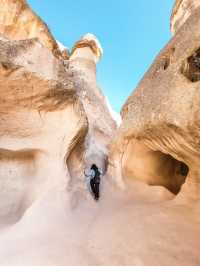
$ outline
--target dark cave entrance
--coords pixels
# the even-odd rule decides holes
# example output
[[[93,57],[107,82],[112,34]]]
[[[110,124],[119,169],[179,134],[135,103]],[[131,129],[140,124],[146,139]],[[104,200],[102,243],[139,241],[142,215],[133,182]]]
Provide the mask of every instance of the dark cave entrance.
[[[192,82],[198,82],[200,79],[200,48],[197,50],[189,57],[184,62],[181,69],[181,73],[188,79]]]

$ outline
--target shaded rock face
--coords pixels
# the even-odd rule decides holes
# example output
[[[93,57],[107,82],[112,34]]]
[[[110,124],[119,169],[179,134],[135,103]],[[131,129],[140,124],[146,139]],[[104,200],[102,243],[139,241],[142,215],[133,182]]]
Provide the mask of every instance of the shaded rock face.
[[[122,156],[121,165],[123,176],[135,177],[152,185],[163,185],[175,194],[180,190],[180,197],[194,199],[199,199],[200,184],[199,173],[199,118],[199,62],[200,33],[199,29],[200,23],[200,10],[198,7],[168,44],[161,52],[134,92],[128,99],[122,110],[123,122],[119,132],[118,140],[122,148],[120,152],[116,152],[114,161],[119,161],[119,157]],[[152,168],[148,167],[150,161]],[[138,163],[138,155],[141,159]]]

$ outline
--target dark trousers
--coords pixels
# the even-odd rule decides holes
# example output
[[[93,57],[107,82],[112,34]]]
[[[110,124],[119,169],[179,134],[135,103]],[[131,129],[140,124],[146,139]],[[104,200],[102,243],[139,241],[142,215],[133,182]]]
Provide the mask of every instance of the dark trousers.
[[[94,195],[95,200],[98,200],[99,198],[99,182],[95,182],[95,178],[92,178],[90,181],[90,183],[91,189]]]

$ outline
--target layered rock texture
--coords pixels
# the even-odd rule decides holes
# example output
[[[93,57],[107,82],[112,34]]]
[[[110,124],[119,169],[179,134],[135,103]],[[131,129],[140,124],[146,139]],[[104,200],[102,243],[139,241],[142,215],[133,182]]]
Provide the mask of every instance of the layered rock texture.
[[[173,11],[171,17],[171,25],[170,23],[172,33],[176,33],[177,31],[186,21],[192,14],[195,10],[196,8],[200,6],[200,4],[199,0],[177,0],[174,5]]]
[[[200,37],[198,28],[200,24],[199,16],[200,12],[198,7],[178,31],[174,37],[161,52],[136,89],[126,102],[122,110],[123,122],[120,131],[118,139],[121,143],[116,149],[123,148],[117,155],[121,154],[122,159],[120,159],[123,176],[142,180],[152,185],[160,185],[164,186],[176,195],[181,190],[180,195],[184,193],[186,197],[199,198],[199,190],[200,186],[198,169],[199,151],[199,95],[198,90],[199,82],[199,41]],[[182,5],[175,5],[175,13],[181,12],[178,7],[182,10]]]
[[[57,43],[54,39],[46,24],[34,13],[25,0],[2,0],[0,3],[0,32],[6,37],[12,40],[20,40],[27,39],[38,38],[41,44],[51,50],[56,57],[60,57],[64,56],[66,59],[66,52],[62,53],[59,48]]]
[[[173,22],[177,32],[174,37],[159,55],[137,88],[127,101],[122,110],[123,122],[118,130],[109,105],[96,82],[96,64],[103,54],[100,43],[94,35],[86,34],[76,43],[70,53],[54,39],[44,22],[32,11],[24,0],[2,0],[0,4],[0,166],[0,266],[7,266],[67,266],[113,265],[142,266],[150,265],[191,266],[200,265],[199,247],[200,243],[199,195],[200,187],[198,163],[199,159],[199,80],[200,10],[191,11],[195,6],[195,0],[187,5],[177,1],[173,14],[178,14],[176,20],[183,17],[186,23]],[[85,181],[84,173],[94,162],[102,171],[99,202],[95,202],[92,197]],[[187,21],[182,9],[191,13]]]
[[[199,50],[200,44],[200,12],[199,1],[177,1],[173,10],[171,26],[175,35],[157,57],[154,62],[137,87],[130,96],[121,110],[122,124],[111,146],[109,161],[109,175],[125,192],[131,189],[138,190],[137,183],[144,183],[154,187],[155,191],[159,190],[165,199],[171,195],[170,208],[177,214],[176,218],[166,210],[166,205],[161,204],[165,213],[168,213],[171,224],[177,228],[182,228],[183,219],[189,227],[190,235],[200,236],[199,223],[200,183],[199,160],[200,156],[199,141],[200,137],[199,122],[200,116],[199,112],[200,98],[199,90],[200,70],[199,64],[200,54]],[[198,265],[200,257],[196,252],[200,243],[193,238],[188,242],[180,242],[181,234],[185,235],[187,230],[179,231],[173,241],[171,232],[160,219],[159,215],[153,219],[157,226],[164,228],[160,231],[168,251],[163,252],[162,247],[152,243],[149,248],[153,251],[156,247],[157,252],[163,256],[163,261],[146,261],[145,256],[138,262],[142,265]],[[188,250],[187,254],[180,255],[173,243],[177,240],[183,250]],[[180,205],[185,216],[181,218],[180,212]],[[194,250],[189,250],[191,244]],[[185,217],[191,220],[186,222]],[[192,217],[190,212],[188,208],[192,210]],[[163,187],[163,192],[159,189]]]
[[[0,162],[1,166],[0,173],[1,177],[0,184],[0,224],[2,228],[20,220],[28,209],[52,190],[59,189],[65,191],[70,190],[72,195],[70,199],[72,206],[82,197],[88,197],[91,202],[93,200],[85,184],[84,170],[90,167],[92,163],[96,163],[101,170],[105,172],[107,164],[108,145],[117,126],[109,111],[105,98],[96,83],[96,64],[103,52],[98,41],[95,36],[88,34],[75,44],[71,55],[64,49],[60,43],[55,41],[49,30],[42,20],[33,12],[25,1],[18,0],[16,1],[8,0],[0,2],[0,119],[1,126],[0,135]]]
[[[1,81],[0,85],[1,95],[0,99],[1,105],[0,109],[1,115],[0,119],[1,127],[1,147],[0,151],[1,171],[1,186],[0,220],[3,224],[20,218],[28,206],[35,201],[37,197],[53,186],[61,183],[69,182],[70,175],[68,175],[67,166],[65,161],[81,136],[85,136],[87,129],[87,118],[83,107],[76,93],[74,83],[69,73],[61,62],[53,56],[53,54],[34,39],[22,41],[11,41],[1,38],[0,43],[0,71]]]
[[[86,168],[90,167],[92,163],[96,163],[101,169],[105,173],[107,166],[107,161],[108,147],[116,128],[116,124],[109,111],[105,97],[102,93],[96,82],[96,64],[102,55],[103,51],[96,37],[91,34],[87,34],[77,42],[73,48],[68,64],[68,68],[71,72],[75,81],[76,87],[78,88],[77,93],[84,107],[87,117],[89,126],[88,129],[88,133],[85,139],[85,145],[84,149],[85,153],[85,157],[84,164]],[[77,163],[77,161],[74,166],[74,170],[77,172],[76,176],[81,176],[83,169],[80,164],[80,170]],[[74,157],[76,153],[80,157],[80,148],[71,155]]]

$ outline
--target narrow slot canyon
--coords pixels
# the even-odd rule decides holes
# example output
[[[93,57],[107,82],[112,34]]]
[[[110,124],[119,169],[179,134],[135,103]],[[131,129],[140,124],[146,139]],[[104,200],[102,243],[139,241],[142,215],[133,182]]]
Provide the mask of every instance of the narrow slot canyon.
[[[54,3],[50,1],[0,0],[0,266],[67,266],[107,266],[200,266],[200,173],[199,169],[200,141],[200,0],[173,0],[174,4],[170,23],[173,36],[152,63],[146,60],[152,60],[155,52],[168,37],[161,21],[169,10],[169,1],[130,1],[119,3],[102,1],[100,6],[83,1],[64,3]],[[41,6],[51,20],[44,22],[39,15]],[[28,2],[35,2],[34,7],[38,6],[37,13],[31,8]],[[152,64],[140,82],[141,72]],[[138,84],[131,93],[128,89],[131,84]],[[50,31],[48,24],[54,29],[55,37]],[[99,62],[104,55],[105,49],[105,59],[98,67]],[[162,9],[165,13],[157,15]],[[96,35],[102,40],[103,47]],[[159,29],[155,35],[157,25]]]

